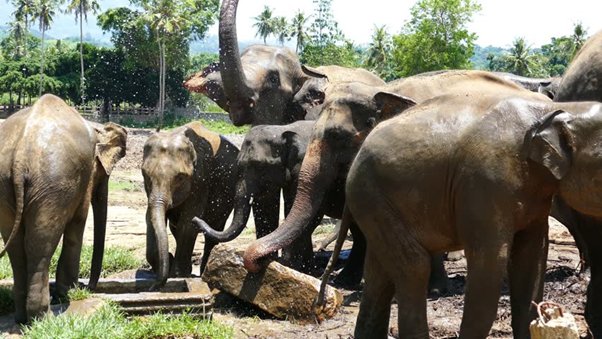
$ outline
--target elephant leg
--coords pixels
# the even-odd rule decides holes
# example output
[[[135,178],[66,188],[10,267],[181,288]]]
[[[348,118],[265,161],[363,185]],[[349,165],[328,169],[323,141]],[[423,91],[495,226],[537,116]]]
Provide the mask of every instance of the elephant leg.
[[[230,209],[226,208],[222,208],[221,211],[216,210],[215,213],[209,213],[205,216],[207,221],[210,225],[214,225],[213,228],[217,230],[223,230],[225,226],[230,213]],[[213,248],[218,244],[212,241],[207,241],[207,238],[205,237],[204,249],[201,261],[200,272],[200,276],[204,271],[206,266],[211,252]]]
[[[353,237],[353,243],[350,255],[345,265],[342,270],[335,279],[335,284],[350,287],[357,286],[361,281],[363,273],[364,262],[366,250],[366,239],[364,235],[358,227],[356,223],[352,222],[350,225],[350,230]]]
[[[430,294],[437,295],[445,294],[448,290],[448,278],[447,273],[444,266],[444,256],[446,256],[442,253],[438,254],[432,255],[431,262],[431,271],[428,288]]]
[[[395,287],[393,282],[385,272],[379,261],[377,255],[368,251],[366,258],[365,279],[365,286],[362,293],[362,297],[356,324],[354,338],[387,338],[388,332],[391,304],[392,298],[395,292]]]
[[[24,248],[24,231],[22,227],[19,233],[16,234],[12,246],[7,249],[7,253],[9,258],[13,274],[13,298],[15,306],[15,321],[20,324],[25,324],[27,321],[26,302],[27,290],[27,267],[26,256]],[[12,209],[5,205],[0,200],[0,218],[2,234],[5,244],[11,233],[15,215]]]
[[[508,269],[510,286],[512,315],[512,325],[514,338],[529,338],[529,322],[537,316],[535,310],[531,311],[532,301],[538,302],[542,300],[544,283],[544,277],[548,248],[547,234],[548,230],[547,215],[544,221],[529,226],[528,228],[517,233],[514,237]]]
[[[27,294],[26,301],[27,321],[29,322],[33,319],[41,317],[49,311],[49,268],[51,258],[58,245],[60,238],[63,233],[66,222],[59,217],[52,217],[58,212],[49,206],[48,208],[37,208],[37,212],[32,216],[25,216],[24,224],[25,232],[25,240],[24,245],[27,264]],[[37,206],[31,206],[35,211]]]
[[[512,236],[501,234],[490,227],[481,227],[473,226],[473,229],[479,229],[478,236],[471,234],[465,249],[467,264],[467,278],[463,316],[460,331],[460,338],[486,338],[496,317],[497,309],[497,303],[499,299],[502,280],[507,267],[508,248],[511,244]]]
[[[189,213],[183,213],[179,219],[180,222],[175,227],[178,231],[173,233],[176,240],[176,246],[174,260],[174,275],[177,277],[189,277],[192,272],[192,256],[198,232],[193,226],[191,222],[195,214],[191,212]],[[205,242],[205,248],[206,248],[208,242]]]
[[[88,203],[84,206],[81,206],[79,211],[74,217],[66,226],[64,234],[61,254],[58,262],[56,276],[56,294],[58,298],[66,297],[68,290],[78,284],[79,268],[83,237],[88,209]]]
[[[271,233],[278,227],[280,210],[280,188],[276,189],[268,189],[256,197],[253,204],[253,210],[256,232],[256,237],[259,238],[263,237]]]

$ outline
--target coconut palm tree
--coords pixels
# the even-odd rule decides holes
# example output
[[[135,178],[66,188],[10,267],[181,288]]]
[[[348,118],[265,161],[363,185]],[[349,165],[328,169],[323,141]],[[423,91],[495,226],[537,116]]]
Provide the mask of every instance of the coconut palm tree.
[[[586,39],[587,31],[580,22],[574,25],[574,31],[571,37],[571,39],[573,44],[574,52],[573,50],[573,55],[579,51],[584,43]]]
[[[266,5],[261,13],[256,17],[254,17],[255,23],[253,26],[257,28],[256,36],[262,37],[264,44],[266,44],[266,38],[275,32],[274,21],[272,17],[272,10]]]
[[[65,12],[74,13],[76,22],[80,21],[79,22],[80,34],[80,83],[81,99],[81,103],[84,104],[85,98],[85,83],[84,70],[83,47],[83,23],[84,19],[87,23],[87,14],[91,12],[95,15],[99,9],[99,3],[95,0],[71,0]]]
[[[23,44],[22,45],[24,49],[23,55],[26,56],[27,54],[27,41],[28,31],[31,23],[30,18],[34,12],[34,4],[33,0],[13,0],[13,5],[15,8],[13,15],[15,19],[15,23],[19,22],[19,34],[19,38],[24,38],[18,42]],[[22,31],[22,35],[20,34]]]
[[[378,73],[382,77],[387,68],[388,60],[388,56],[390,53],[392,46],[391,36],[387,33],[386,26],[376,27],[372,37],[372,41],[369,46],[367,53],[366,65]]]
[[[287,21],[285,17],[275,17],[273,20],[274,34],[282,46],[286,40],[290,40],[290,28]]]
[[[291,27],[292,25],[291,33],[291,37],[296,37],[296,53],[300,53],[305,45],[308,39],[308,35],[305,30],[305,26],[309,18],[305,16],[305,14],[299,10],[298,10],[292,19]]]
[[[510,49],[510,53],[507,57],[508,62],[512,72],[518,75],[525,76],[529,76],[531,72],[531,69],[534,64],[535,55],[531,53],[531,49],[527,44],[524,38],[521,37],[514,40],[512,48]]]
[[[41,38],[41,53],[40,76],[39,96],[41,96],[43,91],[44,83],[44,66],[45,50],[44,46],[45,38],[45,32],[50,26],[53,20],[55,13],[55,9],[58,4],[55,0],[36,0],[34,3],[34,8],[33,17],[38,21],[40,30],[42,35]]]

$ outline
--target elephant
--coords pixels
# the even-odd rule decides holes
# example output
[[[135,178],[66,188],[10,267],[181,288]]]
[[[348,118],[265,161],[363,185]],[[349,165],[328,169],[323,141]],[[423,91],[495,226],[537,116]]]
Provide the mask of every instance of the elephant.
[[[379,86],[385,85],[384,81],[373,73],[364,69],[358,68],[349,68],[335,65],[327,66],[321,66],[314,68],[302,64],[302,70],[309,78],[304,82],[302,87],[295,94],[293,99],[294,111],[299,112],[298,116],[304,116],[306,120],[316,120],[319,116],[325,97],[328,97],[333,84],[352,81],[364,83],[368,85]]]
[[[552,208],[552,215],[566,226],[574,237],[586,264],[591,267],[591,279],[588,287],[585,311],[585,317],[594,337],[602,337],[602,252],[600,248],[600,239],[602,239],[602,219],[586,215],[573,208],[561,197],[555,197]],[[560,82],[558,90],[554,100],[558,102],[595,100],[602,102],[602,30],[587,40],[568,67]]]
[[[200,122],[193,122],[167,132],[154,133],[146,142],[143,151],[142,172],[148,203],[146,214],[147,231],[146,250],[146,258],[157,276],[153,289],[163,286],[169,276],[184,277],[190,276],[192,269],[191,259],[196,239],[198,233],[191,222],[194,216],[201,217],[217,229],[222,230],[233,207],[236,180],[238,173],[236,161],[239,152],[238,148],[225,138],[204,128]],[[214,241],[205,241],[200,271],[204,271],[211,249],[216,245]],[[169,220],[169,227],[176,241],[175,258],[169,253],[167,235],[167,220]]]
[[[282,189],[285,214],[288,214],[295,196],[300,167],[304,157],[312,129],[315,121],[298,121],[288,125],[259,125],[251,128],[245,137],[237,161],[239,174],[234,205],[234,215],[231,225],[223,232],[216,231],[200,218],[193,219],[198,231],[204,233],[206,239],[217,242],[227,242],[236,238],[246,226],[252,207],[255,220],[256,237],[260,238],[272,232],[278,226],[280,207],[280,193]],[[312,268],[313,253],[312,251],[311,234],[322,218],[323,214],[319,213],[308,232],[292,245],[284,250],[284,259],[295,269],[307,272]]]
[[[551,99],[554,99],[554,97],[561,79],[560,77],[538,78],[533,78],[516,75],[511,73],[503,72],[492,72],[496,75],[505,79],[513,82],[531,91],[536,92],[543,94],[547,96]]]
[[[299,102],[295,102],[295,97],[310,76],[304,72],[298,56],[288,48],[263,45],[250,45],[239,55],[236,27],[236,15],[238,0],[224,0],[220,9],[219,32],[220,61],[211,64],[185,81],[184,86],[191,91],[205,94],[227,112],[234,125],[238,126],[246,124],[257,125],[263,124],[272,125],[282,125],[305,119],[312,120],[312,115],[305,111]],[[337,66],[323,66],[314,70],[319,74],[327,76],[330,83],[353,80],[366,79],[365,81],[382,81],[375,75],[365,70],[348,68]]]
[[[378,87],[355,82],[336,84],[323,104],[322,112],[314,127],[309,145],[301,168],[296,197],[289,214],[285,220],[273,233],[250,244],[244,255],[244,265],[250,272],[256,272],[263,267],[263,258],[286,246],[304,232],[307,226],[319,209],[321,201],[330,195],[337,198],[327,198],[336,202],[331,215],[341,219],[345,202],[344,185],[350,165],[364,139],[378,123],[396,115],[419,102],[424,101],[448,91],[461,91],[469,93],[485,86],[489,86],[501,92],[517,92],[523,95],[549,101],[547,97],[527,90],[488,72],[478,71],[446,71],[423,74],[388,83],[384,86]],[[345,285],[355,285],[361,280],[365,248],[362,234],[353,222],[350,227],[354,238],[353,247],[349,258],[343,270],[338,276],[336,282]],[[445,291],[448,280],[440,257],[433,261],[433,278],[430,290],[435,293]]]
[[[368,246],[364,274],[365,284],[355,330],[355,338],[386,338],[391,300],[395,296],[399,306],[399,336],[405,338],[429,338],[424,290],[428,281],[429,259],[433,254],[464,248],[468,267],[464,310],[459,336],[463,338],[486,338],[494,321],[503,278],[508,273],[514,338],[529,338],[529,321],[536,316],[530,305],[542,299],[548,244],[548,216],[553,197],[558,196],[574,209],[593,217],[602,217],[602,195],[596,182],[601,176],[602,104],[595,102],[557,103],[529,98],[516,93],[463,93],[441,96],[420,104],[398,116],[381,124],[367,137],[350,168],[346,188],[347,208],[366,237]]]
[[[15,320],[19,323],[27,323],[42,316],[49,311],[49,267],[51,258],[62,236],[63,244],[56,274],[56,295],[65,296],[67,290],[78,283],[79,265],[84,229],[89,207],[92,203],[94,218],[94,241],[91,274],[88,287],[94,289],[101,273],[107,213],[108,181],[114,165],[125,155],[127,134],[125,129],[113,123],[102,125],[85,121],[77,111],[69,106],[60,98],[46,93],[36,101],[32,107],[23,109],[6,119],[0,126],[0,135],[3,141],[0,145],[0,228],[5,244],[2,254],[8,253],[14,277],[13,296],[15,304]]]

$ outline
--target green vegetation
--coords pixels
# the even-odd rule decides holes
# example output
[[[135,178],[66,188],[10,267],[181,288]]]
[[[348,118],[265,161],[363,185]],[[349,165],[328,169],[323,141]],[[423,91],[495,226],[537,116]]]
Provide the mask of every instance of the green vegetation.
[[[109,191],[116,191],[137,192],[141,192],[142,190],[141,184],[138,183],[134,181],[125,179],[120,179],[111,177],[109,181]]]
[[[142,261],[134,255],[131,250],[117,246],[109,246],[105,248],[103,262],[103,267],[101,276],[103,277],[130,269],[138,268],[142,266]],[[83,245],[80,262],[80,278],[88,278],[90,275],[90,270],[92,254],[92,245]],[[12,278],[12,272],[8,256],[0,257],[0,279]],[[61,246],[59,245],[51,260],[49,272],[51,277],[54,277],[60,254]]]
[[[125,338],[129,339],[140,338],[165,338],[184,337],[221,339],[222,338],[232,338],[233,332],[231,328],[208,321],[199,319],[190,314],[172,315],[166,315],[158,314],[146,317],[136,317],[128,319],[114,303],[108,303],[92,315],[87,317],[79,315],[64,315],[57,317],[46,317],[25,328],[23,333],[25,338]]]
[[[90,297],[92,293],[91,292],[91,291],[85,288],[75,287],[77,288],[73,288],[68,291],[67,296],[70,301],[84,300]]]

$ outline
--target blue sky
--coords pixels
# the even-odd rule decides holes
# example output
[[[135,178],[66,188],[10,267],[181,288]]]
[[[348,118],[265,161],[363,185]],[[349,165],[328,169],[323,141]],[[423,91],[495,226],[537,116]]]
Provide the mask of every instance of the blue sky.
[[[490,45],[509,47],[516,37],[524,37],[533,46],[539,46],[550,41],[550,37],[570,34],[575,23],[581,22],[591,35],[602,29],[602,20],[599,15],[602,11],[602,0],[573,0],[569,1],[551,0],[481,0],[482,10],[468,27],[479,35],[477,43],[483,46]],[[375,26],[385,25],[390,33],[398,33],[404,22],[409,19],[409,8],[414,4],[415,0],[333,0],[332,5],[334,16],[346,37],[359,44],[369,42]],[[255,31],[252,18],[260,13],[265,5],[273,9],[275,15],[290,17],[299,9],[310,15],[313,11],[313,0],[239,0],[237,25],[240,40],[255,40]],[[73,16],[61,14],[56,17],[54,25],[49,34],[58,38],[79,35]],[[14,8],[4,0],[0,0],[0,25],[6,25]],[[127,6],[129,2],[125,0],[100,0],[101,10],[119,6]],[[102,32],[96,25],[95,16],[90,16],[86,31],[95,37],[102,36]],[[217,35],[217,27],[213,27],[210,32]],[[103,38],[108,41],[108,35]]]

